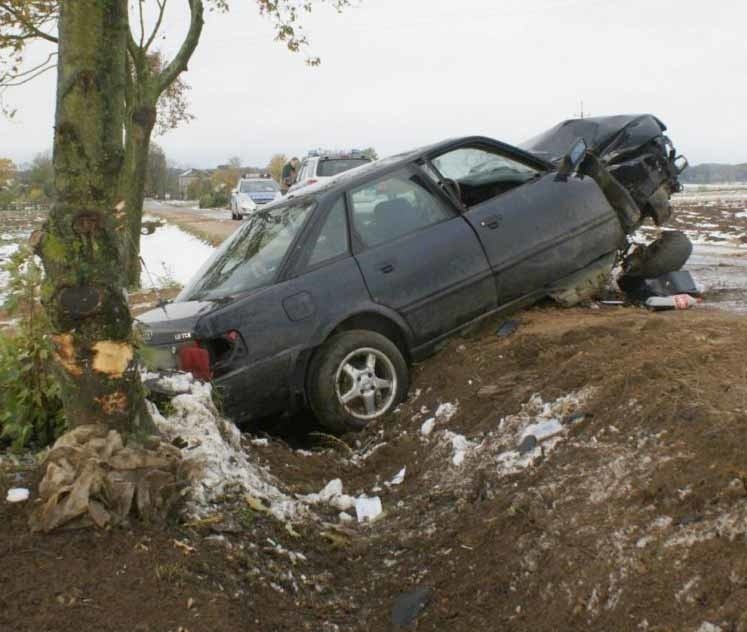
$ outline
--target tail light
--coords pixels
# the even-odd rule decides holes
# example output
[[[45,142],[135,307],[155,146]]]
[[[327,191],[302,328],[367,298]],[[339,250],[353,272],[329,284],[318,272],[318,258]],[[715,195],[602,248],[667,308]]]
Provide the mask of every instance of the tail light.
[[[212,377],[209,352],[200,346],[200,343],[195,341],[191,344],[183,345],[178,352],[178,368],[183,371],[192,373],[195,378],[204,381],[210,381]]]
[[[192,373],[195,378],[205,381],[209,381],[227,373],[242,359],[247,355],[247,348],[239,331],[231,330],[220,336],[205,340],[195,341],[180,348],[178,352],[178,366],[180,370]]]

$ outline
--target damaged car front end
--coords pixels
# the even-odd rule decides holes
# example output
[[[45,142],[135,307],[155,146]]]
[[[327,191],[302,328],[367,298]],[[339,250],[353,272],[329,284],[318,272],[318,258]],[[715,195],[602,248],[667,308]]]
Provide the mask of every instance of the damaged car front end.
[[[578,173],[590,176],[596,180],[615,209],[627,234],[632,235],[649,219],[658,227],[663,227],[672,217],[671,195],[683,190],[678,178],[688,165],[686,158],[677,153],[672,142],[665,133],[667,128],[658,118],[650,114],[637,115],[623,115],[566,120],[522,144],[522,148],[561,167],[569,149],[581,139],[586,147],[586,157],[579,166]],[[692,244],[685,234],[679,231],[668,230],[650,244],[639,244],[629,238],[627,248],[620,254],[622,274],[619,281],[624,290],[637,283],[633,279],[654,278],[680,269],[692,253]]]

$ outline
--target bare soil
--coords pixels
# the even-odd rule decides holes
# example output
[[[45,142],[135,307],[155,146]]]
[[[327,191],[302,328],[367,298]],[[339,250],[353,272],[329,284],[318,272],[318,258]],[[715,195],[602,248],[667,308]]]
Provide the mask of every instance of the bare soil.
[[[25,529],[27,506],[0,504],[0,629],[17,630],[394,630],[697,630],[707,621],[725,630],[747,631],[747,467],[743,450],[747,437],[747,329],[743,318],[701,308],[685,313],[650,313],[636,308],[562,309],[545,305],[519,314],[520,328],[507,339],[496,336],[497,320],[468,336],[454,339],[439,355],[415,367],[412,396],[395,415],[359,435],[344,437],[347,447],[330,437],[302,434],[311,424],[303,418],[284,422],[285,435],[272,435],[267,447],[246,447],[296,493],[318,492],[331,478],[341,477],[347,494],[377,493],[386,513],[372,525],[340,525],[336,509],[319,507],[324,521],[287,526],[228,499],[211,523],[189,526],[32,536]],[[584,388],[594,393],[571,413],[563,440],[525,469],[508,474],[495,456],[516,446],[502,445],[501,420],[520,412],[535,392],[547,403]],[[416,588],[428,589],[427,603],[408,629],[392,625],[392,607],[399,596]],[[445,401],[457,405],[457,412],[425,438],[419,430],[423,422]],[[33,484],[32,474],[6,462],[0,492],[11,485]],[[455,466],[446,428],[472,442],[463,463]],[[405,465],[405,481],[397,487],[383,485]]]

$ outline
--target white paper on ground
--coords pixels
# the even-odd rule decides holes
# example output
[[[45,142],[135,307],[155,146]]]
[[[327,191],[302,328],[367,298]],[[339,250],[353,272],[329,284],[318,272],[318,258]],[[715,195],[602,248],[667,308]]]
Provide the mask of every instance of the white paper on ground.
[[[355,501],[355,506],[357,518],[359,523],[367,521],[371,522],[377,518],[383,511],[382,504],[379,497],[370,497],[360,496]]]
[[[28,489],[24,488],[12,488],[8,490],[6,497],[6,501],[12,503],[24,502],[24,501],[28,500],[30,493]]]

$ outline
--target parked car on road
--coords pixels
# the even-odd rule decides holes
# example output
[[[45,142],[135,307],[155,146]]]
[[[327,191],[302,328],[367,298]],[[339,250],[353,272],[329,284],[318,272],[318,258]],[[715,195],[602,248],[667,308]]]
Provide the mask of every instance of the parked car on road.
[[[236,187],[232,192],[231,205],[231,214],[233,219],[240,220],[244,217],[254,212],[259,207],[274,201],[282,197],[279,186],[271,177],[243,176],[240,179]]]
[[[665,217],[670,193],[679,189],[677,159],[661,123],[649,116],[596,123],[606,140],[620,137],[609,154],[590,131],[595,122],[576,123],[574,132],[562,127],[564,151],[553,152],[553,133],[522,149],[483,137],[459,138],[394,156],[342,174],[326,183],[256,210],[248,222],[227,240],[172,303],[140,316],[156,368],[178,368],[213,381],[221,392],[226,412],[239,421],[309,405],[321,421],[334,431],[356,430],[391,411],[408,393],[409,364],[428,355],[447,337],[489,315],[512,311],[549,295],[566,302],[579,300],[629,254],[629,236],[649,216],[660,222]]]
[[[316,152],[308,155],[301,163],[295,185],[290,187],[288,193],[296,192],[307,186],[325,182],[346,171],[368,164],[371,160],[358,151],[352,151],[343,153],[322,153]]]

